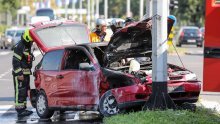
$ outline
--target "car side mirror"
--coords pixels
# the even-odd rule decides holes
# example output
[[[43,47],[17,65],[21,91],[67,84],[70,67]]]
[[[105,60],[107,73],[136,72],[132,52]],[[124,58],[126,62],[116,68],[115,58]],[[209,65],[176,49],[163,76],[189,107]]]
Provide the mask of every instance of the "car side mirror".
[[[79,66],[80,71],[81,70],[90,71],[94,71],[95,70],[94,66],[89,64],[90,63],[80,63]]]

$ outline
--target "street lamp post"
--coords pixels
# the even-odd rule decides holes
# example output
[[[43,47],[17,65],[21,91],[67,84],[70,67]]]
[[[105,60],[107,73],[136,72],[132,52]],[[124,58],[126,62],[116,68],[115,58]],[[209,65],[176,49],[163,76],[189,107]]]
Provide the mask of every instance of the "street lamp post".
[[[147,18],[152,16],[152,7],[153,3],[152,5],[152,0],[146,0],[146,16]]]
[[[80,12],[79,10],[80,14],[80,23],[82,23],[82,1],[84,0],[80,0],[79,4]]]
[[[152,28],[152,77],[152,93],[149,99],[146,103],[144,107],[146,110],[146,108],[151,109],[159,109],[176,108],[176,107],[169,95],[167,91],[167,16],[167,4],[168,0],[153,0],[153,15],[156,15],[153,17]]]
[[[130,0],[127,0],[127,17],[128,17],[132,16],[130,14]]]
[[[99,0],[96,0],[96,10],[95,19],[99,18]]]
[[[90,0],[87,0],[87,22],[89,29],[90,27]]]
[[[108,0],[105,0],[104,3],[104,10],[105,20],[107,20],[108,16]]]
[[[144,0],[140,0],[140,7],[138,8],[140,8],[139,12],[140,10],[140,15],[139,19],[141,20],[143,16],[143,10],[144,4]]]

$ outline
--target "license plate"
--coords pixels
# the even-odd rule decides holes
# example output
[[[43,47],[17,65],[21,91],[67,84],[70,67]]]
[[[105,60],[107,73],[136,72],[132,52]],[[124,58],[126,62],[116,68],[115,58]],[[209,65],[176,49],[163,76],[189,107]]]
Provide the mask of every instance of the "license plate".
[[[197,41],[195,40],[187,40],[187,42],[191,43],[195,43]]]

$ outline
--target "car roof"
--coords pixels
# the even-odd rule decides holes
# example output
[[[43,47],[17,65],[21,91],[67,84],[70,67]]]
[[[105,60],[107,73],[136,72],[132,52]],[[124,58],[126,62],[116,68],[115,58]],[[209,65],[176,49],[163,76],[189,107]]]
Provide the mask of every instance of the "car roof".
[[[194,26],[185,26],[181,27],[181,29],[200,29],[198,27]]]

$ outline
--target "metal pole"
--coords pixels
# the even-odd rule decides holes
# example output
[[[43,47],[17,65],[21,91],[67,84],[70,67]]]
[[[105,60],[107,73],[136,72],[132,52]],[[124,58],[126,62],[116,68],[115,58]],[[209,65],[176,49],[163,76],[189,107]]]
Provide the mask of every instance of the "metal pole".
[[[108,0],[105,0],[104,3],[104,10],[105,20],[107,20],[108,16]]]
[[[144,2],[144,0],[140,0],[140,7],[138,8],[140,8],[139,12],[140,10],[140,15],[139,19],[141,20],[143,16],[143,10],[144,6],[143,8]]]
[[[127,17],[128,17],[132,16],[130,14],[130,0],[127,0]]]
[[[152,0],[146,0],[146,16],[147,18],[152,16],[152,2],[153,4]]]
[[[80,23],[82,23],[82,1],[84,0],[80,0],[79,4],[81,5],[79,5],[80,9],[79,11],[80,13]]]
[[[92,7],[91,12],[91,18],[92,24],[91,22],[91,27],[94,27],[94,18],[95,12],[94,14],[95,1],[93,0],[91,0],[92,4],[91,2],[92,6],[91,4]]]
[[[169,6],[170,4],[170,0],[168,0],[167,7],[168,7],[167,11],[168,9],[168,15],[170,15],[170,10]]]
[[[90,0],[87,0],[87,22],[89,29],[90,27]]]
[[[167,92],[167,16],[167,4],[168,0],[153,0],[153,15],[157,15],[153,18],[152,27],[152,76],[152,93],[150,97],[145,106],[146,107],[150,109],[160,109],[175,108],[175,105]]]
[[[72,18],[73,19],[75,20],[74,16],[75,17],[76,10],[75,9],[75,0],[72,0],[72,11],[73,9]]]
[[[68,6],[66,1],[68,0],[65,0],[65,18],[68,19],[68,17],[66,16],[68,16],[67,12],[68,10]]]
[[[96,19],[99,18],[99,0],[96,0],[96,13],[95,17]]]

